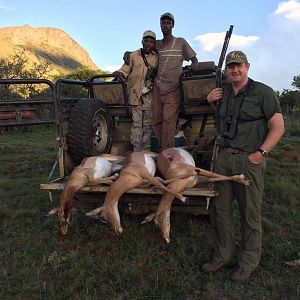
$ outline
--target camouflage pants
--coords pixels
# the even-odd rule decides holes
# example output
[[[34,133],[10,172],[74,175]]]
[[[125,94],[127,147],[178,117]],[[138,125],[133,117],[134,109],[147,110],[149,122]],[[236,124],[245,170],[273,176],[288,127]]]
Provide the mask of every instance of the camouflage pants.
[[[132,114],[132,118],[133,122],[131,130],[131,143],[133,146],[133,151],[137,152],[145,150],[151,150],[151,139],[152,129],[151,124],[152,118],[151,107],[152,97],[152,93],[143,94],[142,97],[143,104],[134,106],[131,106]]]
[[[266,165],[266,160],[264,157],[262,163],[258,165],[251,163],[248,159],[248,153],[244,152],[236,154],[226,153],[222,150],[218,156],[216,163],[215,172],[229,176],[243,173],[251,182],[250,186],[245,186],[238,183],[226,181],[217,183],[216,188],[219,194],[213,201],[211,209],[211,222],[215,233],[214,258],[217,261],[230,261],[234,253],[236,244],[235,241],[235,231],[233,219],[233,213],[232,202],[236,199],[238,203],[240,214],[240,242],[238,260],[238,265],[252,272],[259,264],[261,253],[261,237],[262,233],[261,222],[261,206],[264,184],[264,173]]]

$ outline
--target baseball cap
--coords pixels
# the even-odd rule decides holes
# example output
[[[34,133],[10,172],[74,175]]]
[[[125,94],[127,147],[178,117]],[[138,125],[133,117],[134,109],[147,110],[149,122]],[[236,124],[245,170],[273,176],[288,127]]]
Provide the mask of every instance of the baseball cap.
[[[234,50],[227,54],[226,58],[225,65],[226,66],[232,63],[248,63],[247,57],[242,51]]]
[[[160,18],[160,19],[167,18],[171,19],[173,21],[173,25],[175,23],[175,19],[173,14],[168,12],[167,12],[163,14],[162,14]]]
[[[143,34],[143,39],[147,37],[152,37],[152,38],[156,39],[156,35],[153,31],[149,30],[146,30]]]

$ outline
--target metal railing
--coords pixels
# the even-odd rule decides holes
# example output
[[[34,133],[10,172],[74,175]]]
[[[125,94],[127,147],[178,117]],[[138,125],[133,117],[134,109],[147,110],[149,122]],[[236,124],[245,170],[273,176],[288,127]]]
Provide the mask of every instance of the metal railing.
[[[57,122],[57,118],[55,104],[54,84],[50,81],[45,79],[0,79],[0,86],[21,85],[31,85],[46,84],[50,88],[51,94],[47,99],[39,98],[38,97],[33,99],[13,99],[15,100],[7,99],[0,99],[0,127],[4,127],[25,125],[29,125],[52,124]]]

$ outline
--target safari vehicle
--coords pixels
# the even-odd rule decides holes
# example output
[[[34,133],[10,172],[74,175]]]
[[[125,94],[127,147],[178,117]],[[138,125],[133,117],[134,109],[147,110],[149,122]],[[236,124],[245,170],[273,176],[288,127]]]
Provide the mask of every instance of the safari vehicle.
[[[54,85],[48,81],[41,82],[48,84],[52,93],[48,100],[10,101],[10,103],[0,100],[0,126],[10,126],[34,124],[41,124],[55,122],[58,130],[58,155],[46,183],[41,183],[40,188],[49,192],[50,201],[52,198],[52,191],[60,191],[64,189],[65,183],[74,167],[80,163],[83,158],[103,153],[110,153],[123,156],[127,151],[131,151],[130,137],[131,119],[130,107],[128,103],[126,88],[126,82],[114,80],[111,74],[97,75],[85,81],[65,79],[58,79]],[[194,73],[188,69],[184,69],[180,81],[180,118],[186,120],[186,125],[184,129],[187,145],[195,147],[194,156],[199,167],[212,169],[213,158],[216,151],[213,147],[198,147],[197,142],[203,135],[215,137],[215,130],[214,113],[206,99],[207,95],[214,87],[222,85],[223,74],[221,70],[226,51],[233,26],[232,25],[226,35],[218,66],[213,62],[199,62],[198,71]],[[132,189],[122,196],[119,208],[128,213],[148,213],[154,211],[160,199],[161,191],[156,188],[149,187]],[[180,201],[174,200],[172,210],[196,214],[207,214],[210,201],[216,194],[212,183],[186,190],[182,193],[190,198],[189,205],[182,204]],[[76,195],[74,203],[81,211],[85,211],[95,202],[99,203],[104,199],[108,186],[103,185],[94,187],[84,187]],[[44,104],[54,106],[55,118],[46,120],[41,118],[36,109]],[[75,86],[85,93],[85,97],[76,98],[65,94],[69,87]],[[40,83],[34,80],[0,80],[0,84],[29,84]],[[58,166],[59,172],[59,178],[53,178],[54,171]]]

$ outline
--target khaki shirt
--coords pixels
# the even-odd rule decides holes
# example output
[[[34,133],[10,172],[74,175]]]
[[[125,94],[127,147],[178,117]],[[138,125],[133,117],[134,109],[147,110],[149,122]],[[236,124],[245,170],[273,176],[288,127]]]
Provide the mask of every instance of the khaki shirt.
[[[122,72],[127,80],[127,88],[129,103],[131,105],[138,105],[142,104],[140,98],[142,94],[143,87],[147,87],[152,90],[153,84],[153,80],[146,80],[146,76],[148,69],[145,64],[143,58],[141,54],[141,49],[135,51],[130,54],[130,64],[128,65],[124,64],[119,70],[119,72]],[[144,54],[150,67],[156,67],[158,62],[158,56],[156,52],[153,51],[148,54]]]
[[[182,72],[182,68],[183,60],[189,61],[193,57],[197,55],[184,38],[178,38],[174,37],[171,41],[166,44],[162,44],[162,40],[157,40],[156,44],[158,52],[159,58],[159,62],[158,71],[157,75],[155,79],[155,83],[159,86],[161,90],[168,91],[173,91],[177,89],[179,85],[179,78]]]
[[[264,141],[269,131],[268,122],[273,116],[276,113],[281,113],[281,108],[274,91],[268,86],[262,83],[249,79],[245,88],[240,91],[235,96],[231,84],[226,84],[224,88],[224,93],[220,105],[219,113],[220,127],[220,134],[219,143],[224,146],[239,148],[245,151],[253,153],[258,149]],[[235,131],[236,132],[232,138],[228,138],[224,132],[229,125],[226,125],[226,120],[228,120],[228,116],[233,115],[235,110],[238,111],[237,116],[237,127]]]

